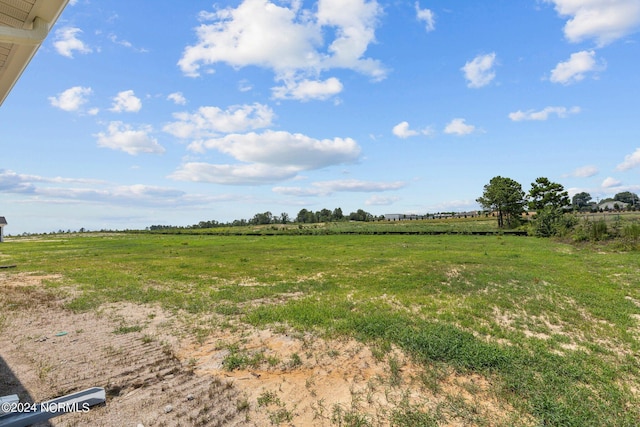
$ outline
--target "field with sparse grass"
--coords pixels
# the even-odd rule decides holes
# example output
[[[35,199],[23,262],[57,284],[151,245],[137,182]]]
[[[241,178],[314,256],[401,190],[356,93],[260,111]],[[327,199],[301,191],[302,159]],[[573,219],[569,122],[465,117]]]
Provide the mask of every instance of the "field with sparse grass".
[[[42,239],[11,238],[0,246],[3,263],[18,264],[12,275],[31,271],[62,278],[48,281],[43,292],[64,296],[66,309],[76,312],[94,311],[108,303],[158,304],[166,310],[209,321],[194,321],[191,332],[201,345],[214,330],[241,331],[243,327],[292,334],[310,334],[326,340],[354,339],[371,350],[372,354],[388,366],[385,388],[403,388],[401,353],[421,370],[411,388],[414,397],[398,400],[398,405],[381,417],[364,410],[365,404],[328,408],[324,413],[326,425],[510,425],[516,420],[521,424],[564,426],[640,426],[640,264],[637,252],[616,251],[606,246],[581,246],[523,236],[319,234],[315,235],[231,236],[150,234],[86,234],[53,235]],[[284,360],[242,347],[241,339],[226,344],[226,367],[229,371],[281,365],[291,371],[303,368],[310,358],[302,350]],[[481,377],[488,385],[482,389],[467,386],[464,392],[503,404],[508,416],[498,419],[443,387],[446,376]],[[295,419],[295,411],[268,390],[256,401],[245,404],[269,409],[271,424],[286,424]],[[21,306],[17,299],[0,296],[0,322]],[[468,229],[491,229],[491,225],[480,220],[467,222]],[[438,405],[430,405],[419,398],[421,393],[443,398]],[[115,333],[140,332],[137,325],[122,325]],[[408,221],[385,227],[414,227]]]

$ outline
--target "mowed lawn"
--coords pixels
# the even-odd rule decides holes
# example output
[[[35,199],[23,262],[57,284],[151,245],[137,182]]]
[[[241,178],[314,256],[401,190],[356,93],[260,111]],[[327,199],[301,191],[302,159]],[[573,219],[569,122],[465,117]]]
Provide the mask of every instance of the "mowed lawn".
[[[209,236],[88,233],[51,236],[40,239],[12,238],[0,246],[1,264],[17,264],[16,272],[42,272],[62,275],[63,279],[49,282],[47,292],[70,294],[67,308],[78,311],[93,310],[106,302],[160,303],[164,308],[199,314],[218,313],[258,327],[286,327],[334,336],[350,336],[383,350],[396,345],[426,367],[442,363],[461,372],[478,372],[491,380],[499,397],[542,425],[625,426],[640,425],[640,260],[637,252],[615,252],[600,248],[582,247],[524,236],[403,235]],[[19,308],[8,305],[1,316]]]

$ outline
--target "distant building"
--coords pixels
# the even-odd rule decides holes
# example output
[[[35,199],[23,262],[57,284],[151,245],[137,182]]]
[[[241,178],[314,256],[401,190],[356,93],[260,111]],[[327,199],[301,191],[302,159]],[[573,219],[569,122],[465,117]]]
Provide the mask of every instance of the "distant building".
[[[463,218],[471,218],[479,216],[482,213],[478,211],[470,211],[468,212],[458,212],[436,213],[428,213],[423,215],[411,214],[385,214],[384,216],[385,220],[390,221],[418,220],[433,219]]]
[[[598,205],[598,209],[601,210],[613,211],[616,210],[623,210],[627,207],[628,203],[623,202],[619,201],[606,201],[608,202],[603,202]]]
[[[424,219],[424,216],[420,215],[412,214],[385,214],[384,216],[387,221],[394,221],[409,220],[413,220]]]
[[[7,222],[5,218],[5,217],[0,216],[0,242],[3,242],[4,240],[3,233],[3,229],[6,224],[7,226]]]

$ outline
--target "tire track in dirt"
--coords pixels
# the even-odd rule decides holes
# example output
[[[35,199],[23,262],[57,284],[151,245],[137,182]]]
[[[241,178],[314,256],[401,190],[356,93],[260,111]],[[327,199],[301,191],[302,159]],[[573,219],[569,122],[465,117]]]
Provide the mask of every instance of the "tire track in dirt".
[[[106,405],[93,409],[87,413],[71,413],[51,420],[51,426],[91,426],[173,426],[182,425],[205,426],[248,426],[246,410],[238,409],[238,402],[243,396],[234,385],[214,376],[197,375],[193,369],[176,358],[170,336],[163,337],[162,332],[151,325],[135,327],[130,330],[121,327],[121,313],[113,315],[110,308],[102,309],[100,313],[74,313],[50,302],[43,306],[32,300],[25,310],[2,310],[3,316],[0,331],[0,357],[16,381],[0,378],[0,395],[19,394],[21,401],[41,401],[94,386],[105,387],[107,394]],[[13,298],[30,298],[29,289],[22,293],[14,292]],[[7,282],[0,279],[0,290],[7,290]],[[138,308],[139,311],[154,311],[149,308]]]

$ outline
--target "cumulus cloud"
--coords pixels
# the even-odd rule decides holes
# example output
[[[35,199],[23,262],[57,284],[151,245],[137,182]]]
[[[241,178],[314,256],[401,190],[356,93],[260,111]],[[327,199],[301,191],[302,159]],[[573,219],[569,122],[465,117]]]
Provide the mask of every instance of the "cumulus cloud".
[[[427,9],[421,9],[420,4],[416,1],[415,6],[417,20],[425,22],[425,27],[427,32],[433,31],[435,28],[435,14],[431,10]]]
[[[325,100],[343,91],[343,86],[339,79],[332,77],[324,81],[316,80],[286,81],[285,85],[272,88],[273,96],[276,99],[291,99],[305,101],[314,99],[321,100]]]
[[[392,132],[397,137],[404,139],[422,134],[423,135],[430,135],[433,133],[432,129],[428,128],[423,129],[419,131],[410,129],[409,123],[406,121],[404,121],[393,127]]]
[[[300,170],[318,169],[332,165],[353,162],[358,159],[361,150],[356,141],[350,138],[339,138],[318,140],[302,134],[268,130],[260,134],[253,132],[245,134],[232,134],[219,138],[210,139],[198,144],[198,149],[214,149],[229,155],[242,162],[265,164],[277,166],[292,166]]]
[[[88,102],[88,96],[92,94],[92,89],[89,87],[75,86],[60,93],[55,97],[49,97],[49,100],[52,106],[62,109],[62,110],[72,112],[80,110],[82,106]]]
[[[407,138],[409,137],[418,135],[418,132],[414,130],[410,130],[409,128],[409,124],[406,120],[402,122],[393,127],[392,131],[394,135],[400,138]]]
[[[635,152],[626,156],[623,162],[618,165],[615,170],[624,171],[640,166],[640,148],[637,148]]]
[[[337,192],[380,192],[397,190],[406,186],[406,183],[401,181],[389,182],[379,182],[350,179],[351,180],[338,180],[315,182],[311,184],[311,188],[293,187],[274,187],[273,191],[279,194],[291,196],[327,196]]]
[[[609,188],[618,187],[622,185],[622,182],[618,180],[611,177],[607,177],[602,183],[601,186],[604,188]]]
[[[580,167],[574,170],[571,174],[571,176],[582,178],[586,178],[594,176],[599,173],[599,171],[597,167],[590,165],[586,166]]]
[[[263,66],[277,70],[296,69],[319,64],[321,58],[315,47],[321,43],[321,33],[316,27],[303,23],[297,16],[299,7],[281,7],[266,0],[245,0],[236,8],[229,7],[210,13],[201,13],[202,20],[214,22],[201,24],[196,30],[198,41],[195,45],[186,47],[178,64],[184,73],[189,76],[198,76],[201,66],[223,62],[235,67],[254,65]]]
[[[118,112],[138,112],[142,107],[142,103],[140,99],[136,97],[133,90],[128,90],[126,91],[119,92],[117,96],[113,98],[113,104],[109,111]]]
[[[382,7],[374,0],[369,1],[361,0],[318,0],[317,23],[322,27],[328,27],[334,30],[336,36],[327,49],[330,55],[322,55],[321,70],[335,67],[350,69],[363,73],[377,79],[385,78],[386,71],[378,61],[370,58],[363,58],[369,45],[375,42],[375,30],[380,17],[383,13]]]
[[[513,112],[509,114],[509,118],[513,121],[520,121],[529,120],[544,121],[548,119],[550,115],[554,114],[561,118],[565,118],[572,114],[577,114],[582,110],[578,107],[567,108],[565,107],[556,107],[550,106],[539,111],[529,110],[525,112],[521,111]]]
[[[468,81],[467,86],[471,88],[479,88],[488,85],[495,77],[494,67],[496,59],[496,53],[489,53],[491,54],[479,55],[472,60],[466,63],[462,68],[466,80]]]
[[[151,126],[143,126],[135,130],[131,126],[118,121],[109,123],[107,133],[103,132],[93,135],[97,138],[98,146],[108,148],[115,150],[120,150],[132,155],[136,155],[141,153],[160,154],[166,150],[159,144],[157,140],[151,136],[152,130]]]
[[[77,37],[82,33],[81,29],[73,27],[63,27],[55,31],[55,38],[53,43],[54,47],[58,53],[69,58],[73,58],[74,51],[85,55],[92,52],[92,50],[85,43]]]
[[[636,0],[591,0],[587,1],[565,0],[545,0],[546,2],[553,3],[557,12],[561,16],[569,18],[564,28],[565,37],[570,41],[576,43],[588,39],[595,39],[599,46],[603,46],[638,30],[640,26],[640,3]]]
[[[225,184],[263,184],[272,183],[292,178],[302,171],[319,169],[335,165],[355,162],[359,157],[361,149],[352,138],[339,138],[319,140],[300,134],[269,130],[262,133],[230,134],[223,137],[194,142],[190,146],[191,150],[200,151],[212,149],[228,155],[237,160],[239,164],[212,164],[201,162],[191,162],[183,165],[169,177],[179,180]]]
[[[476,130],[476,126],[466,124],[465,119],[461,118],[454,118],[451,122],[447,124],[443,133],[456,135],[461,136],[466,135],[472,133]]]
[[[375,41],[375,30],[383,10],[375,0],[319,0],[316,10],[302,8],[302,2],[292,1],[288,6],[267,0],[243,0],[237,8],[230,7],[210,12],[201,12],[203,23],[196,29],[197,43],[185,48],[178,64],[184,74],[194,77],[199,76],[202,68],[218,63],[225,63],[236,68],[254,65],[273,70],[278,81],[293,80],[303,82],[313,76],[317,79],[319,73],[334,68],[350,69],[380,80],[386,76],[386,71],[379,61],[364,56],[368,46]],[[334,34],[326,44],[322,34]],[[330,92],[336,90],[335,80],[328,81],[331,85]],[[284,87],[299,87],[288,83]],[[323,95],[327,95],[326,86]]]
[[[167,100],[173,101],[176,105],[184,105],[188,102],[182,93],[183,92],[176,92],[172,93],[167,96]]]
[[[176,121],[166,125],[162,130],[182,139],[197,139],[215,137],[225,133],[239,132],[264,128],[271,125],[275,115],[271,108],[263,104],[256,103],[249,105],[240,105],[232,106],[225,110],[212,106],[201,107],[194,113],[181,112],[172,114]]]
[[[585,78],[585,74],[594,71],[599,71],[605,68],[604,64],[598,65],[595,58],[595,51],[591,50],[573,53],[567,61],[558,63],[556,67],[551,72],[550,81],[554,83],[560,83],[566,85],[578,82]]]

